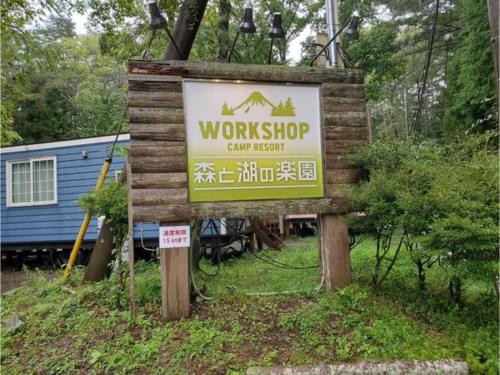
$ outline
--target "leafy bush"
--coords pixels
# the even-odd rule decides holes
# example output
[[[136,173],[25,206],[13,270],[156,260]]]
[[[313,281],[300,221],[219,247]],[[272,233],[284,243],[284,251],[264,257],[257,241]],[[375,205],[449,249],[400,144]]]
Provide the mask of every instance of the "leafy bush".
[[[92,210],[98,216],[105,216],[105,221],[113,227],[115,238],[115,245],[120,247],[128,232],[128,189],[126,185],[113,181],[105,184],[98,190],[94,190],[86,194],[79,199],[79,205],[86,210]]]
[[[455,141],[448,145],[429,142],[416,143],[412,140],[382,140],[358,152],[353,158],[353,163],[366,170],[367,179],[349,193],[354,210],[363,213],[350,218],[350,224],[359,231],[371,234],[376,238],[375,267],[373,283],[377,288],[393,268],[402,246],[407,250],[417,269],[420,288],[425,289],[425,272],[436,263],[451,269],[453,274],[451,290],[460,294],[461,278],[471,276],[494,280],[498,266],[498,179],[497,154],[489,147],[490,135],[486,134]]]
[[[117,307],[123,307],[125,299],[124,296],[127,271],[122,262],[122,249],[125,244],[128,232],[128,190],[127,185],[114,181],[105,184],[98,190],[94,190],[81,197],[79,201],[80,206],[86,210],[90,210],[98,216],[104,216],[107,223],[112,227],[114,252],[115,256],[114,267],[119,279],[119,283],[118,288],[114,288],[113,294]]]

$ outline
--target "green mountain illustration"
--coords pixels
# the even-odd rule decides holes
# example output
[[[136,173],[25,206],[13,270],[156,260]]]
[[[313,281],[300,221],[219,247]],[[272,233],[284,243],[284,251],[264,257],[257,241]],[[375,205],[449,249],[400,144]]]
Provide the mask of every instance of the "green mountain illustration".
[[[275,105],[271,102],[263,95],[259,91],[254,91],[241,103],[235,107],[231,107],[225,102],[222,108],[222,115],[228,116],[232,116],[238,110],[245,107],[244,113],[248,113],[251,107],[258,106],[271,106],[271,116],[289,116],[291,117],[296,116],[294,107],[290,97],[286,100],[284,104],[280,101],[279,105]]]

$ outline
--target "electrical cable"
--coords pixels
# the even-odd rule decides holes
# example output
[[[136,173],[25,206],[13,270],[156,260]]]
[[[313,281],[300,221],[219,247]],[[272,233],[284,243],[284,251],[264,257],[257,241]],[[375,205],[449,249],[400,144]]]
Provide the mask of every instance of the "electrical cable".
[[[327,43],[311,60],[309,64],[311,67],[316,60],[323,52],[323,51],[327,49],[331,43],[335,41],[336,39],[343,31],[347,26],[349,23],[349,19],[348,19],[335,35],[330,39]]]
[[[320,266],[320,264],[308,266],[296,266],[287,264],[277,260],[278,259],[273,258],[267,254],[265,253],[264,253],[259,254],[265,257],[265,258],[270,260],[271,261],[281,265],[285,267],[287,267],[295,269],[311,269],[316,268]]]
[[[127,104],[122,118],[117,130],[116,135],[114,140],[110,151],[107,157],[110,161],[113,159],[115,147],[119,138],[120,132],[123,125],[127,116],[127,112],[128,104]]]
[[[143,60],[144,59],[149,59],[149,50],[152,43],[156,35],[156,29],[153,29],[149,39],[143,52],[141,56]]]
[[[233,41],[229,54],[228,53],[227,63],[229,63],[231,62],[231,58],[235,48],[235,46],[239,37],[240,31],[237,31],[236,35]]]
[[[433,47],[436,30],[437,20],[439,12],[439,6],[440,0],[436,0],[435,5],[435,10],[433,20],[431,35],[428,46],[428,52],[426,62],[423,73],[422,84],[418,93],[414,119],[411,131],[412,133],[416,131],[416,128],[418,124],[422,107],[424,94],[425,94],[426,85],[428,77],[430,66]]]
[[[252,255],[263,262],[268,264],[279,268],[290,269],[294,269],[298,270],[303,269],[310,269],[319,267],[319,265],[300,267],[294,266],[277,261],[271,257],[266,258],[258,256],[255,252],[251,252]]]
[[[193,288],[198,295],[202,300],[209,301],[213,299],[213,298],[205,296],[201,291],[197,285],[194,277],[193,266],[193,253],[191,245],[188,250],[189,254],[189,272],[191,281]],[[194,243],[195,238],[197,235],[199,239],[199,235],[195,232],[198,232],[195,230],[192,235],[191,242],[192,243]]]
[[[180,50],[175,41],[175,40],[169,30],[168,27],[165,27],[166,31],[168,35],[168,36],[172,42],[172,43],[180,58],[180,60],[186,60],[183,56]]]
[[[144,250],[152,252],[157,252],[159,248],[147,248],[144,243],[144,238],[143,234],[144,234],[143,224],[142,222],[140,223],[141,227],[140,231],[141,235],[140,236],[141,246]]]

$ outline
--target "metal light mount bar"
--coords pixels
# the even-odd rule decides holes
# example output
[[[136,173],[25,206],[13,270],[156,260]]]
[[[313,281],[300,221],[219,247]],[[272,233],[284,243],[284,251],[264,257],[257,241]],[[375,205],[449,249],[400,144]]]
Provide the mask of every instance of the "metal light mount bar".
[[[338,35],[336,28],[338,23],[338,4],[336,0],[326,0],[326,13],[327,29],[328,37],[335,40]],[[331,44],[328,49],[329,50],[330,60],[331,66],[334,67],[337,62],[337,52],[336,43]]]
[[[227,62],[230,63],[233,52],[240,33],[251,34],[256,33],[256,27],[253,20],[253,9],[250,7],[245,7],[244,10],[244,14],[241,22],[240,22],[238,31],[233,41],[232,46],[230,52],[228,56]]]
[[[282,27],[281,21],[282,21],[281,13],[273,13],[272,26],[272,27],[269,33],[269,37],[271,38],[270,48],[269,49],[267,62],[269,66],[271,64],[272,56],[272,50],[274,42],[274,39],[281,39],[285,38],[285,32],[283,28]]]
[[[342,32],[346,29],[344,36],[349,39],[357,39],[359,36],[357,29],[359,25],[359,17],[356,15],[352,15],[348,20],[332,38],[328,42],[310,61],[309,66],[313,66],[314,63],[317,59],[336,39]]]
[[[182,54],[168,28],[168,22],[166,17],[162,14],[160,9],[155,0],[149,2],[148,5],[150,16],[150,22],[149,24],[152,31],[151,37],[149,39],[146,48],[141,56],[145,59],[148,55],[150,46],[156,35],[157,30],[165,29],[169,38],[172,42],[181,59],[183,59]]]

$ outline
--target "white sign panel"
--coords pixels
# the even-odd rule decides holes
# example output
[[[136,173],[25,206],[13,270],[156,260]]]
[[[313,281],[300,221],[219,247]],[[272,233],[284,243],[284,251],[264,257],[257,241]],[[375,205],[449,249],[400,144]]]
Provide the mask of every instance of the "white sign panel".
[[[320,87],[315,85],[266,84],[184,80],[184,107],[187,137],[189,202],[232,201],[266,199],[287,199],[323,197],[323,180],[320,102]]]
[[[159,245],[160,249],[169,248],[184,248],[190,246],[190,226],[163,226],[159,228]]]

